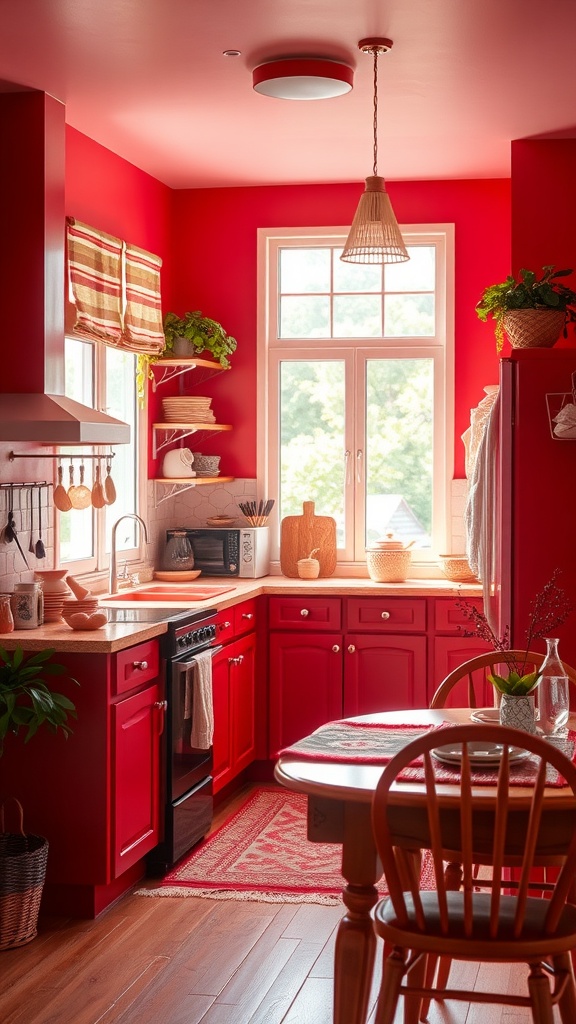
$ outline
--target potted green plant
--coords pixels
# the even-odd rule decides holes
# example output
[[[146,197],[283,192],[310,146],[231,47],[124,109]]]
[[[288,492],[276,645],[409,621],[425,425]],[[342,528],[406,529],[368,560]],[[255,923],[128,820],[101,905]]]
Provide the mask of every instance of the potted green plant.
[[[23,741],[28,742],[43,725],[55,732],[60,730],[66,738],[72,731],[68,723],[68,718],[77,718],[75,706],[69,698],[52,690],[46,677],[65,675],[75,683],[79,682],[69,676],[65,667],[50,660],[56,649],[48,648],[36,653],[25,659],[23,648],[17,647],[11,655],[0,646],[0,756],[3,751],[4,741],[9,733],[17,735],[21,729],[27,730]]]
[[[190,355],[198,355],[203,352],[207,352],[226,369],[230,368],[229,355],[234,352],[237,346],[236,340],[228,334],[218,322],[202,315],[201,311],[186,312],[181,318],[176,313],[168,312],[164,318],[164,332],[166,341],[164,357],[171,353],[183,356],[188,348]],[[179,339],[185,339],[188,344],[183,346],[179,344]]]
[[[220,323],[202,315],[201,311],[187,312],[181,317],[171,312],[166,313],[163,324],[165,339],[165,348],[158,357],[140,353],[137,358],[137,371],[136,375],[138,399],[143,403],[146,379],[153,379],[151,366],[157,359],[173,358],[179,356],[183,358],[191,358],[207,351],[225,370],[230,368],[229,355],[236,351],[237,341],[227,333]]]
[[[525,269],[520,269],[519,280],[510,275],[501,283],[489,286],[484,291],[481,299],[476,306],[477,316],[485,323],[489,317],[494,320],[497,351],[501,352],[505,331],[514,347],[551,347],[557,340],[561,332],[567,337],[567,323],[576,321],[576,292],[558,280],[574,273],[572,269],[555,270],[553,264],[542,267],[542,274],[538,278],[535,272]]]
[[[0,804],[0,875],[2,879],[2,900],[0,906],[0,950],[17,948],[31,941],[37,935],[37,923],[45,877],[48,852],[48,840],[42,836],[24,832],[23,807],[14,795]],[[55,650],[50,648],[36,653],[25,659],[23,648],[17,647],[11,655],[0,646],[0,757],[4,750],[4,742],[8,734],[18,735],[21,729],[25,731],[24,740],[26,744],[44,725],[54,732],[61,731],[66,738],[72,732],[67,719],[76,717],[75,706],[69,698],[53,690],[48,681],[49,677],[66,674],[76,684],[63,665],[50,661]],[[4,806],[11,799],[19,813],[19,829],[13,833],[6,830],[4,819]]]

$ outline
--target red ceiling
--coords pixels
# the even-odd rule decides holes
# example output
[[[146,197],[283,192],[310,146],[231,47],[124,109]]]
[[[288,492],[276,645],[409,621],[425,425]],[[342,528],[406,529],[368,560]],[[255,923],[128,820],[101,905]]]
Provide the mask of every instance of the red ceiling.
[[[357,40],[369,36],[390,36],[395,47],[379,60],[379,172],[389,179],[507,177],[510,172],[510,140],[535,136],[576,137],[576,5],[573,0],[453,0],[216,0],[2,0],[0,7],[0,80],[49,92],[65,103],[67,123],[174,188],[363,180],[372,169],[372,59],[358,52]],[[355,68],[355,86],[350,94],[332,100],[289,102],[258,95],[252,89],[251,70],[264,60],[294,55],[339,58]],[[225,49],[241,50],[240,57],[223,57]]]

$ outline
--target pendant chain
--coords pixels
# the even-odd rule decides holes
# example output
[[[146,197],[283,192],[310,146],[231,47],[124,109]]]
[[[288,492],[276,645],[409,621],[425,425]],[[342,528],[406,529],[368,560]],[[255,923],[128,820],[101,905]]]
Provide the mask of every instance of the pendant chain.
[[[373,51],[374,63],[374,103],[373,126],[374,141],[373,150],[373,175],[377,176],[377,126],[378,104],[378,94],[377,90],[378,84],[378,61],[379,51],[377,47],[374,47]]]

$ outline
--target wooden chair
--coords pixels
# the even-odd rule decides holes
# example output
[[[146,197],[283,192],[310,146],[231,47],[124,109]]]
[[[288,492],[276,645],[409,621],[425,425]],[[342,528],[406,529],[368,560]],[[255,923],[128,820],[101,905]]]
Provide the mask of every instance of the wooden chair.
[[[390,896],[379,901],[373,912],[375,931],[385,942],[384,969],[374,1024],[392,1024],[399,995],[405,995],[405,1022],[418,1021],[422,999],[450,999],[531,1007],[534,1024],[553,1024],[553,1007],[557,1002],[563,1024],[576,1022],[576,990],[570,952],[576,944],[576,907],[567,902],[576,869],[576,814],[559,815],[543,796],[548,765],[560,772],[576,796],[576,768],[556,746],[538,737],[499,726],[469,724],[432,731],[405,746],[384,769],[373,799],[373,829]],[[488,962],[526,962],[530,968],[527,996],[432,987],[424,984],[427,954],[455,959]],[[469,758],[469,742],[502,743],[503,753],[495,782],[498,792],[484,795],[482,786],[475,786]],[[526,800],[509,812],[510,746],[521,746],[535,755],[535,786],[525,788]],[[442,784],[435,781],[433,748],[449,743],[463,742],[459,795],[451,797]],[[398,797],[397,775],[419,755],[424,759],[425,784],[407,811],[406,796]],[[546,900],[529,895],[531,868],[552,863],[559,867],[558,877]],[[419,892],[418,851],[429,850],[434,869],[436,890]],[[462,878],[455,883],[445,879],[444,861],[462,864]],[[491,878],[479,881],[472,873],[476,863],[491,866]],[[507,867],[517,867],[519,880],[516,884],[505,877]]]
[[[451,692],[460,682],[465,682],[466,686],[460,688],[460,701],[457,705],[473,708],[486,706],[485,693],[495,694],[494,688],[486,677],[500,666],[506,671],[505,660],[500,652],[491,651],[468,660],[449,673],[437,688],[430,703],[431,708],[445,707]],[[530,651],[512,650],[506,653],[521,663],[526,656],[528,671],[538,668],[544,660],[545,654]],[[576,670],[563,661],[565,672],[572,683],[576,686]],[[482,695],[479,702],[478,695]],[[466,699],[462,702],[464,695]]]

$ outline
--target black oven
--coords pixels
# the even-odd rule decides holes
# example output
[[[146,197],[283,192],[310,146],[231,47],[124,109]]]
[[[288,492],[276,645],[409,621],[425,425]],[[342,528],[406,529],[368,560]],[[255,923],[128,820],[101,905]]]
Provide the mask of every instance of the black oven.
[[[162,842],[147,856],[147,868],[150,875],[163,875],[207,833],[212,822],[213,806],[212,775],[213,757],[212,748],[197,748],[192,746],[194,706],[187,708],[185,690],[188,673],[194,664],[195,656],[201,652],[216,653],[222,646],[216,644],[215,609],[199,611],[187,611],[179,614],[168,622],[168,631],[162,639],[162,650],[165,673],[167,710],[163,746],[161,791],[164,810],[164,825]]]

